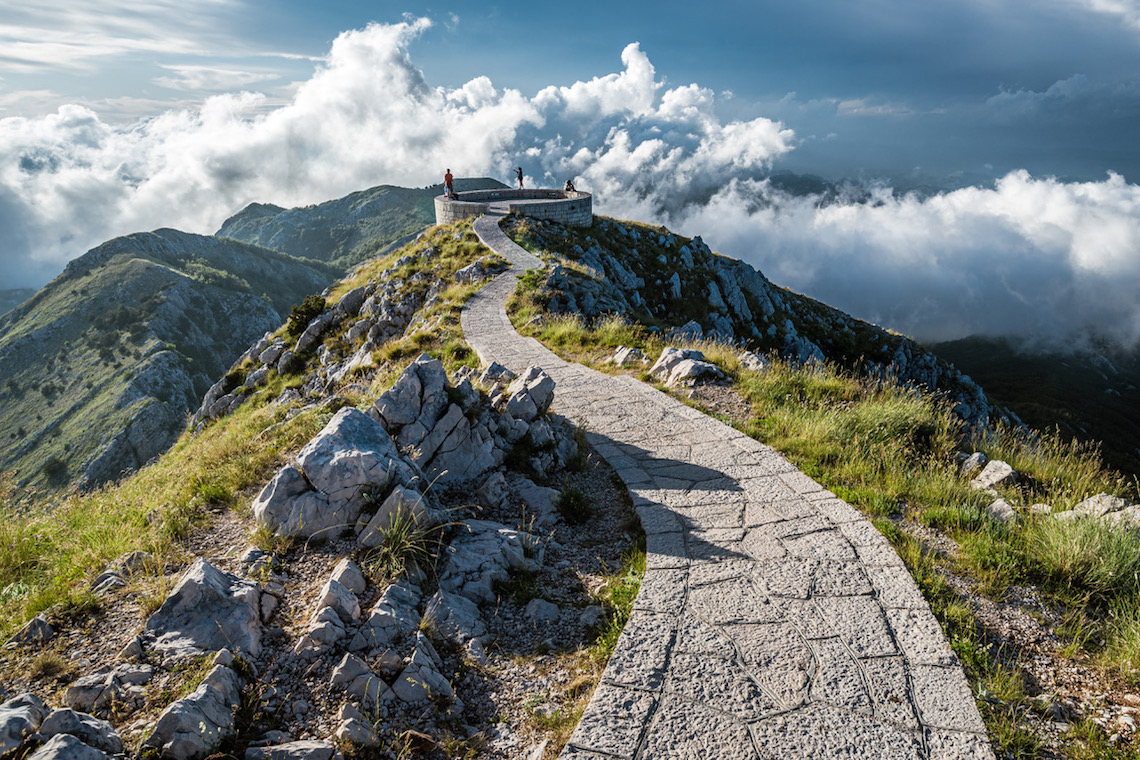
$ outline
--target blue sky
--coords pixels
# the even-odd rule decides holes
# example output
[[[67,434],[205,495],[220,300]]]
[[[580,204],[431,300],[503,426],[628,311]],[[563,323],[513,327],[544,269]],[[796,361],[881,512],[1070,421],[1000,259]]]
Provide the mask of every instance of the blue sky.
[[[75,256],[113,236],[166,225],[208,234],[247,203],[309,204],[381,183],[421,186],[439,181],[443,169],[510,180],[510,167],[523,164],[530,183],[560,185],[567,177],[593,192],[600,212],[669,225],[686,234],[702,234],[714,249],[747,260],[777,282],[894,329],[931,341],[979,333],[1023,338],[1029,344],[1083,345],[1106,337],[1131,348],[1140,343],[1140,155],[1134,136],[1140,120],[1140,0],[906,0],[529,4],[525,6],[347,2],[254,4],[245,0],[103,0],[95,7],[70,0],[0,1],[0,287],[40,287]],[[764,179],[781,170],[855,181],[861,189],[835,199],[790,197]]]

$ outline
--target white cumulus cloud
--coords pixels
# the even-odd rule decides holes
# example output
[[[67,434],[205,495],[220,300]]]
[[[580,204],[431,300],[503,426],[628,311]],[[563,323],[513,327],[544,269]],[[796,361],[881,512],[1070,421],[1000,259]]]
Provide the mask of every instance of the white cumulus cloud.
[[[1006,175],[991,188],[971,187],[923,198],[913,194],[898,197],[886,188],[877,188],[869,202],[828,204],[815,197],[791,198],[772,189],[767,183],[735,182],[705,205],[691,208],[674,220],[679,227],[704,231],[710,243],[760,267],[772,280],[859,316],[925,340],[948,340],[975,334],[1023,338],[1029,347],[1082,348],[1104,338],[1133,349],[1140,341],[1140,188],[1113,174],[1101,182],[1067,183],[1018,171]]]
[[[716,93],[697,84],[670,87],[659,79],[648,56],[636,42],[622,50],[620,71],[565,86],[548,86],[531,97],[477,75],[459,88],[443,88],[428,82],[408,51],[430,21],[410,19],[341,33],[310,77],[296,84],[285,104],[253,92],[223,94],[123,125],[88,107],[65,105],[44,118],[0,118],[0,280],[5,287],[42,286],[70,259],[113,236],[164,226],[209,233],[250,201],[307,205],[381,183],[418,186],[439,182],[446,166],[459,176],[489,175],[507,181],[521,164],[530,184],[560,186],[568,178],[594,194],[598,212],[669,224],[688,234],[701,234],[717,249],[758,266],[774,281],[819,298],[856,315],[928,340],[978,333],[1074,344],[1104,335],[1131,346],[1140,341],[1140,190],[1114,174],[1101,182],[1068,183],[1014,171],[991,188],[975,187],[923,197],[877,189],[869,203],[782,195],[763,179],[773,161],[793,150],[799,139],[779,121],[761,117],[725,121],[718,114]],[[1058,95],[1016,92],[990,106],[1017,111]],[[1059,94],[1083,91],[1076,80]],[[174,75],[214,75],[185,69]]]

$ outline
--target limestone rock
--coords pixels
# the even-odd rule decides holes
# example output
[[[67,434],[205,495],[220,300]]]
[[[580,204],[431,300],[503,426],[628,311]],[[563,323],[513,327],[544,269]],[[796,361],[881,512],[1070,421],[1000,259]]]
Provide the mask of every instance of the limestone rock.
[[[1013,507],[1003,499],[999,498],[987,506],[987,513],[996,521],[1007,524],[1017,523],[1017,514]]]
[[[359,545],[365,547],[377,547],[383,543],[384,534],[390,527],[398,514],[410,514],[417,524],[427,523],[428,517],[423,495],[411,489],[406,489],[401,486],[396,486],[373,515],[368,523],[364,525],[357,539]]]
[[[1101,493],[1084,500],[1074,507],[1073,512],[1086,517],[1103,518],[1111,514],[1122,510],[1129,506],[1129,502],[1125,499],[1107,494]]]
[[[540,415],[546,413],[553,399],[555,384],[552,378],[536,366],[531,365],[519,376],[514,379],[507,388],[507,393],[511,396],[506,409],[514,417],[530,422]]]
[[[259,584],[221,571],[202,558],[195,561],[157,611],[147,620],[145,631],[155,638],[154,648],[174,656],[186,656],[228,648],[256,657],[260,653],[262,628]]]
[[[55,735],[28,757],[28,760],[107,760],[108,754],[85,743],[75,736],[64,733]]]
[[[352,560],[348,558],[343,558],[334,568],[331,578],[337,581],[354,593],[358,595],[363,593],[366,588],[366,582],[360,567]]]
[[[226,737],[234,733],[235,713],[240,705],[241,683],[236,673],[228,667],[216,666],[206,677],[200,686],[188,696],[169,705],[161,714],[152,733],[144,742],[144,746],[154,748],[164,760],[191,760],[204,757],[215,751]]]
[[[376,401],[373,408],[383,426],[394,436],[399,434],[404,426],[415,424],[425,433],[432,429],[447,404],[447,379],[445,370],[439,361],[423,354],[410,364],[389,390],[384,392]],[[414,446],[418,441],[403,440],[400,445],[410,443]]]
[[[43,722],[38,731],[43,737],[52,737],[63,733],[76,737],[86,745],[110,754],[118,754],[123,752],[124,746],[120,737],[109,722],[94,717],[90,715],[65,708],[53,710]]]
[[[424,615],[441,635],[460,645],[486,634],[486,627],[482,620],[478,607],[474,602],[462,596],[439,589],[426,603]]]
[[[37,695],[26,693],[0,704],[0,755],[5,754],[17,748],[27,736],[37,731],[47,713],[43,702]]]
[[[327,741],[311,740],[304,740],[264,747],[249,747],[244,754],[245,760],[338,760],[342,755],[335,745]]]
[[[542,599],[536,598],[529,601],[525,608],[524,613],[528,619],[537,624],[549,624],[558,622],[561,612],[557,605]]]
[[[648,363],[648,359],[640,349],[633,347],[619,346],[614,352],[606,361],[620,367],[626,367]]]
[[[982,469],[986,466],[989,461],[988,457],[983,452],[974,452],[965,458],[961,463],[960,468],[963,475],[969,476]]]
[[[55,630],[43,615],[38,615],[30,620],[6,642],[6,645],[18,646],[44,644],[54,636]]]
[[[318,593],[318,606],[324,608],[331,608],[336,611],[341,620],[347,622],[356,622],[360,620],[360,608],[359,601],[354,593],[338,581],[330,578]]]
[[[350,642],[349,649],[353,651],[386,647],[399,637],[409,635],[418,629],[421,620],[417,607],[420,598],[418,589],[406,581],[401,580],[389,585],[370,612],[369,616]]]
[[[405,702],[419,702],[427,699],[440,698],[454,700],[455,696],[451,685],[441,673],[442,663],[434,648],[421,631],[417,633],[410,664],[401,673],[392,686],[392,690],[396,697]]]
[[[498,383],[508,383],[516,377],[515,373],[497,362],[491,362],[483,371],[478,379],[479,385],[486,387]]]
[[[524,503],[527,515],[535,518],[536,524],[542,527],[552,526],[559,517],[555,503],[561,493],[555,489],[537,485],[527,478],[520,478],[513,489],[516,496]]]
[[[737,358],[743,368],[750,371],[759,372],[765,372],[770,366],[770,362],[766,359],[750,351],[743,351]]]
[[[464,524],[465,531],[446,548],[446,561],[439,577],[439,588],[463,596],[474,601],[494,602],[493,583],[508,580],[511,570],[536,567],[540,564],[539,558],[529,556],[536,552],[537,541],[533,536],[498,523],[471,519]]]
[[[280,470],[253,502],[252,509],[258,523],[283,536],[328,538],[353,528],[364,506],[364,489],[383,492],[392,483],[409,484],[419,476],[414,467],[402,459],[385,430],[367,415],[350,406],[340,410],[326,426],[299,453],[296,466],[288,465]]]
[[[970,486],[977,490],[993,489],[1014,483],[1018,480],[1018,473],[1008,464],[1000,460],[990,460],[985,466],[980,474],[970,481]]]
[[[475,492],[476,497],[482,505],[493,508],[501,505],[507,497],[507,484],[504,474],[500,471],[494,471]]]
[[[678,349],[666,346],[650,370],[650,374],[662,381],[669,387],[688,385],[703,381],[724,379],[724,374],[714,365],[705,361],[703,353],[694,349]]]

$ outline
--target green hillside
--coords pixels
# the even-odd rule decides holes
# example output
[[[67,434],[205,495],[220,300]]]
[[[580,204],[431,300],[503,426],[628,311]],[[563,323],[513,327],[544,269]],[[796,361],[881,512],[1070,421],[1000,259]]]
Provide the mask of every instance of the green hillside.
[[[363,261],[391,250],[398,241],[403,241],[435,222],[433,198],[442,192],[442,184],[416,189],[383,185],[315,205],[286,209],[274,205],[253,203],[226,221],[218,231],[217,236],[257,244],[296,256],[327,262],[345,271]],[[456,179],[457,191],[506,187],[492,178]]]
[[[197,406],[202,394],[249,343],[280,324],[291,305],[336,280],[336,270],[318,262],[307,262],[248,244],[168,230],[117,238],[73,261],[65,272],[0,321],[0,441],[0,471],[15,472],[20,483],[59,487],[75,482],[98,484],[142,464],[165,449],[181,429],[187,411]]]

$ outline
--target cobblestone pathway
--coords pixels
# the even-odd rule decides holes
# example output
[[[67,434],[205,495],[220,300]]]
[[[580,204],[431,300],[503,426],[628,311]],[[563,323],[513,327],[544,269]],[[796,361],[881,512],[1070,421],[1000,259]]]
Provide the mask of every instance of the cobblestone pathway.
[[[475,230],[483,242],[515,265],[471,299],[463,314],[463,331],[484,362],[495,360],[516,371],[534,363],[556,380],[555,412],[586,427],[591,444],[625,480],[647,535],[647,572],[630,619],[596,691],[561,758],[693,758],[994,758],[963,672],[929,608],[895,551],[864,517],[790,464],[774,450],[632,378],[608,376],[561,360],[534,340],[516,334],[503,308],[519,274],[542,263],[509,240],[497,225],[502,216],[493,213],[476,220]]]

